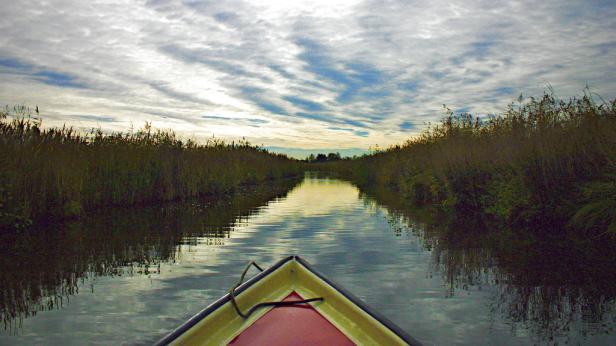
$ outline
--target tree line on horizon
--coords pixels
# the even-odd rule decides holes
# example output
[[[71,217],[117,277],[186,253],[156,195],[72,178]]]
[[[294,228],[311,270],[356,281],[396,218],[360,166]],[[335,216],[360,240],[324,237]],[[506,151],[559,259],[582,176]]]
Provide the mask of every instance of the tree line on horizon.
[[[312,163],[316,163],[331,162],[336,161],[343,160],[340,153],[338,152],[331,152],[327,154],[323,153],[319,153],[315,156],[312,152],[305,160],[307,162]],[[343,159],[347,159],[349,158],[345,158]]]

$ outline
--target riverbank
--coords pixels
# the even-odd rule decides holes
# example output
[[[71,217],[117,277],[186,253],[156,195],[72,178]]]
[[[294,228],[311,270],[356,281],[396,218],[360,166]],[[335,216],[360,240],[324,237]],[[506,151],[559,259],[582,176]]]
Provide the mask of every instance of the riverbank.
[[[283,155],[272,154],[245,141],[230,144],[220,140],[212,139],[203,144],[178,139],[173,132],[155,130],[148,123],[143,129],[133,132],[107,134],[94,130],[87,134],[82,134],[69,127],[57,128],[43,128],[41,119],[32,116],[27,107],[14,107],[0,112],[0,227],[14,229],[26,227],[33,222],[74,217],[86,211],[109,206],[131,206],[186,199],[207,195],[228,193],[241,186],[303,174],[302,164]]]
[[[315,169],[335,171],[361,187],[380,186],[389,188],[418,205],[431,204],[460,215],[478,217],[518,228],[561,231],[570,230],[585,236],[601,236],[616,233],[616,124],[616,101],[597,105],[589,95],[565,102],[547,94],[540,99],[530,98],[516,105],[511,105],[504,114],[487,117],[477,117],[470,114],[455,114],[449,110],[441,123],[430,127],[419,136],[403,144],[353,160],[345,160],[313,165]]]

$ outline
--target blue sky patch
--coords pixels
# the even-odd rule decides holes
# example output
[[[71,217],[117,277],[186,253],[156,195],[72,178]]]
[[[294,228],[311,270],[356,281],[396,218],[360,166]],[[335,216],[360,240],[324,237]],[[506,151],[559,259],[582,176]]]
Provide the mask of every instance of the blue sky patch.
[[[17,59],[7,58],[0,58],[0,66],[3,67],[12,69],[27,70],[32,69],[34,66],[30,64],[21,61]]]
[[[325,48],[316,42],[309,39],[300,38],[294,42],[304,50],[298,57],[307,64],[306,70],[324,79],[342,84],[349,84],[349,77],[342,71],[336,68],[334,62],[326,55]]]
[[[372,66],[364,63],[349,63],[345,65],[349,71],[349,75],[345,83],[343,83],[345,90],[341,93],[339,95],[336,100],[342,103],[348,103],[354,100],[358,97],[369,99],[373,98],[375,99],[390,95],[390,91],[384,89],[378,90],[374,90],[371,88],[376,88],[380,86],[385,78],[382,73]]]
[[[112,122],[116,121],[116,118],[110,116],[94,115],[72,115],[74,116],[81,119],[86,120],[88,120],[100,122]]]
[[[410,121],[405,121],[400,124],[399,123],[399,128],[404,131],[406,131],[416,129],[415,125]]]
[[[351,119],[342,119],[342,122],[349,125],[356,126],[354,127],[368,128],[368,126],[364,123],[363,122]]]
[[[417,91],[417,90],[419,86],[419,82],[416,80],[412,80],[410,81],[406,81],[398,84],[398,88],[402,90],[409,91]]]
[[[227,22],[231,20],[233,20],[238,17],[233,13],[231,12],[218,12],[213,15],[213,17],[217,20],[221,22]]]
[[[10,72],[28,75],[34,80],[41,82],[48,85],[71,88],[86,88],[85,84],[77,80],[77,77],[67,73],[63,73],[55,71],[43,69],[32,64],[24,62],[18,59],[8,58],[0,58],[0,67],[8,68]]]
[[[513,94],[514,93],[514,89],[511,87],[500,87],[494,90],[494,91],[496,95],[501,96],[508,96]]]
[[[269,64],[268,67],[272,70],[278,73],[282,76],[287,79],[295,79],[295,76],[289,72],[283,67],[279,65],[275,64]]]
[[[443,71],[429,71],[428,74],[431,77],[437,80],[440,80],[447,76],[447,72]]]
[[[490,39],[488,40],[487,40],[475,42],[470,45],[471,47],[468,54],[479,59],[482,59],[489,55],[491,49],[496,45],[496,41]]]
[[[247,122],[253,124],[263,124],[268,123],[270,122],[264,119],[254,118],[235,118],[222,116],[214,115],[205,115],[201,117],[204,119],[207,119],[223,121],[242,122]]]
[[[384,77],[382,73],[373,66],[366,63],[352,62],[346,64],[346,68],[351,71],[351,76],[356,82],[358,84],[362,86],[367,87],[378,85],[383,81]]]
[[[252,102],[253,103],[263,110],[270,112],[274,114],[285,115],[289,115],[288,111],[282,107],[260,96],[266,93],[265,89],[254,87],[240,87],[239,90],[241,97]]]
[[[329,114],[319,113],[318,113],[297,112],[294,115],[304,118],[308,119],[317,120],[329,123],[337,123],[340,121],[337,121],[334,117]]]
[[[273,103],[261,100],[255,99],[254,101],[261,109],[265,110],[274,114],[284,115],[288,115],[288,112],[283,108]]]
[[[328,127],[328,129],[336,131],[344,131],[349,132],[353,132],[356,131],[351,128],[332,127]]]
[[[284,96],[283,99],[303,109],[308,111],[315,112],[321,111],[325,108],[319,103],[315,102],[304,99],[299,97],[291,96]]]
[[[336,61],[328,55],[326,48],[314,41],[306,38],[296,39],[295,43],[304,50],[298,57],[308,65],[304,68],[319,78],[341,85],[336,101],[345,104],[351,102],[358,96],[360,90],[373,88],[382,85],[386,78],[382,72],[372,65],[367,63],[355,61]],[[389,94],[389,92],[383,92],[371,95],[364,90],[363,97],[381,97]]]
[[[49,85],[62,87],[75,88],[84,88],[86,87],[82,82],[77,81],[76,77],[69,74],[47,70],[43,70],[32,74],[36,80]]]

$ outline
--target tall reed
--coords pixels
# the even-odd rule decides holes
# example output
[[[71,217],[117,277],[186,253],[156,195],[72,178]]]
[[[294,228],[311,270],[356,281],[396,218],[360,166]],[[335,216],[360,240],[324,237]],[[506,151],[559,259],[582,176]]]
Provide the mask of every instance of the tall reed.
[[[203,144],[178,139],[173,132],[156,130],[149,124],[139,131],[122,133],[105,134],[99,130],[94,130],[87,134],[80,134],[71,127],[53,128],[43,128],[41,119],[31,116],[28,107],[18,106],[0,111],[0,224],[10,228],[21,227],[33,220],[44,220],[77,215],[84,211],[111,205],[132,205],[174,200],[181,200],[202,195],[222,193],[232,190],[242,184],[253,183],[300,174],[303,168],[300,163],[285,156],[270,153],[245,141],[229,144],[220,140],[212,139]]]
[[[376,184],[390,187],[417,203],[436,204],[465,214],[476,213],[509,223],[536,226],[540,224],[564,226],[571,220],[569,225],[601,234],[609,229],[616,234],[616,214],[613,209],[616,187],[616,101],[597,105],[588,92],[584,97],[566,101],[560,100],[549,94],[537,99],[531,98],[509,106],[504,114],[480,118],[467,113],[455,114],[448,110],[442,122],[425,130],[421,135],[402,144],[355,160],[348,160],[325,164],[323,168],[342,172],[360,185]]]

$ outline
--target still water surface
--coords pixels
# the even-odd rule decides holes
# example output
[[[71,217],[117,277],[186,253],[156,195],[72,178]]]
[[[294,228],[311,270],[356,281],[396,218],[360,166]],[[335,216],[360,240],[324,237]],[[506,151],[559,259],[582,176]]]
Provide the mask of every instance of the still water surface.
[[[300,254],[327,276],[333,279],[424,343],[441,345],[460,344],[616,344],[613,282],[610,275],[591,275],[592,288],[562,277],[552,280],[551,274],[526,269],[532,259],[518,262],[518,254],[503,255],[504,250],[494,251],[489,238],[471,242],[442,236],[440,229],[398,206],[394,194],[384,198],[365,195],[348,182],[316,175],[307,175],[305,179],[252,189],[221,200],[128,210],[108,211],[60,226],[52,226],[25,234],[1,237],[0,286],[2,293],[0,304],[4,328],[0,328],[0,344],[151,344],[201,309],[227,292],[250,259],[267,266],[290,254]],[[520,246],[508,250],[529,252],[528,248]],[[550,266],[567,265],[566,261],[554,261]]]

